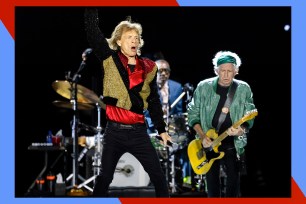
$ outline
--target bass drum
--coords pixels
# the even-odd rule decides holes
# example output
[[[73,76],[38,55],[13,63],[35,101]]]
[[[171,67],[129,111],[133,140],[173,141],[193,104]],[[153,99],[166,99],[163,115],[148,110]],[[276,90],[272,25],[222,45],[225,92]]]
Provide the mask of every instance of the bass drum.
[[[135,187],[144,186],[148,186],[150,182],[150,180],[149,176],[146,172],[141,164],[133,155],[129,153],[124,153],[119,160],[115,171],[113,180],[110,186],[114,187],[118,187],[137,186]]]

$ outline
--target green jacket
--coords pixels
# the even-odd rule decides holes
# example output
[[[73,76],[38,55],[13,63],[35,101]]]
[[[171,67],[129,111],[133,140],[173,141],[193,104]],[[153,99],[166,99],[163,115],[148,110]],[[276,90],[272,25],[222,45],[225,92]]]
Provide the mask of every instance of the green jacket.
[[[218,104],[221,97],[216,93],[217,85],[219,77],[214,77],[202,81],[198,84],[193,94],[192,101],[188,105],[188,123],[191,128],[196,124],[200,124],[205,134],[208,130],[213,128],[212,123],[213,118]],[[240,80],[234,79],[238,84],[230,109],[229,113],[233,124],[242,118],[247,112],[255,109],[255,106],[253,102],[253,95],[250,87],[247,83]],[[240,156],[244,151],[244,147],[247,142],[246,137],[243,139],[236,137],[235,136],[234,141],[237,152]],[[254,119],[247,121],[249,128],[253,127]]]

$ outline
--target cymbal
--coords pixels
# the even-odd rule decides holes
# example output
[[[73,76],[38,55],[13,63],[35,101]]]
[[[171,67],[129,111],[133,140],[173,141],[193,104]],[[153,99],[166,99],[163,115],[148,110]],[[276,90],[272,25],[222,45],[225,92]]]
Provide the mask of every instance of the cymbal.
[[[78,84],[77,87],[77,101],[83,103],[96,103],[99,99],[97,95],[94,92],[83,86]],[[57,80],[52,83],[52,85],[53,89],[59,94],[64,97],[68,99],[71,99],[71,94],[72,88],[70,82],[66,81],[67,80],[61,81]],[[72,85],[74,86],[73,82]]]
[[[52,102],[54,106],[55,105],[57,107],[64,108],[73,109],[73,104],[68,101],[59,101],[57,100]],[[78,110],[91,110],[95,107],[93,105],[84,103],[78,103],[77,106]]]

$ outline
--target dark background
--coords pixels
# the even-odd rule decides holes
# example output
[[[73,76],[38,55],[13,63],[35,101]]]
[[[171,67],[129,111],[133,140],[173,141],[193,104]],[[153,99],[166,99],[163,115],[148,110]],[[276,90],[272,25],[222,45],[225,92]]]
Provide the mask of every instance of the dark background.
[[[221,50],[229,50],[237,53],[243,59],[237,79],[241,79],[249,83],[254,95],[254,101],[259,113],[250,132],[246,151],[248,172],[247,176],[242,176],[242,197],[291,197],[291,35],[291,31],[284,31],[284,25],[291,25],[291,7],[99,7],[100,29],[109,37],[115,26],[127,16],[132,16],[132,20],[141,23],[143,27],[143,38],[145,43],[141,54],[154,60],[158,56],[162,56],[169,61],[172,70],[170,78],[185,84],[190,82],[195,88],[199,81],[214,76],[212,61],[215,53]],[[28,150],[28,146],[35,142],[44,142],[49,129],[54,134],[62,128],[65,137],[71,137],[71,131],[70,122],[73,116],[72,110],[55,107],[52,102],[56,100],[68,101],[52,89],[52,83],[56,80],[65,80],[65,73],[69,71],[76,72],[81,62],[81,55],[84,50],[89,47],[84,29],[83,17],[84,7],[16,7],[16,15],[15,92],[15,193],[16,197],[23,197],[31,184],[43,167],[43,152]],[[98,65],[94,57],[82,73],[80,84],[100,94]],[[96,127],[96,109],[90,111],[80,111],[80,121]],[[63,170],[64,163],[61,157],[54,167],[54,173],[63,173],[69,175],[72,164],[68,157],[67,170]],[[53,152],[49,155],[51,164],[57,157],[58,152]],[[102,126],[106,123],[102,113]]]

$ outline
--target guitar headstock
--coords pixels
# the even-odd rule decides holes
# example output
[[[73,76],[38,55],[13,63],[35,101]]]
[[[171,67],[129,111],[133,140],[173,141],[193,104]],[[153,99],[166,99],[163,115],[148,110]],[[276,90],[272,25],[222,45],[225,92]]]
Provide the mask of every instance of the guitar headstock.
[[[258,115],[258,113],[257,109],[253,109],[253,110],[247,112],[241,120],[243,122],[245,122],[252,119]]]

